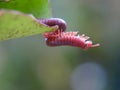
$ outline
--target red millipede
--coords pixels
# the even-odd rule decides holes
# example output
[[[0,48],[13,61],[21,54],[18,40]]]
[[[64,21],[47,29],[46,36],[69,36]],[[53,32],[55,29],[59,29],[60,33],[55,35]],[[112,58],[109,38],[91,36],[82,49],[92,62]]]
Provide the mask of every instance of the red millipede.
[[[53,26],[58,25],[58,26],[61,31],[65,31],[66,29],[67,24],[66,23],[63,19],[57,18],[47,18],[45,19],[38,19],[39,22],[45,25],[49,26]]]
[[[59,26],[58,30],[57,30],[53,32],[48,32],[43,34],[45,38],[46,42],[47,45],[50,46],[65,46],[65,45],[77,47],[87,50],[86,49],[93,47],[96,47],[101,45],[99,44],[94,44],[93,46],[92,41],[88,40],[89,38],[90,37],[83,35],[85,34],[79,35],[78,36],[78,32],[64,32],[66,29],[66,22],[64,20],[57,18],[51,18],[49,19],[39,19],[39,22],[44,24],[48,26],[52,26],[57,25]]]

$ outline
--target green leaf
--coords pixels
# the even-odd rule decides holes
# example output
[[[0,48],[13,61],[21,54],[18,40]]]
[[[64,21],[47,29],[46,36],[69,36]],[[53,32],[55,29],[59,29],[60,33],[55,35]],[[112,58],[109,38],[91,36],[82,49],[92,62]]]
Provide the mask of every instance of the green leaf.
[[[23,37],[32,35],[39,34],[50,31],[55,30],[59,27],[56,26],[52,27],[48,27],[38,22],[36,18],[31,15],[27,15],[20,12],[8,10],[0,10],[0,41],[3,40],[5,40],[13,38]]]
[[[36,18],[35,20],[35,18],[30,16],[31,15],[25,15],[28,14],[32,14],[33,15],[37,18],[43,18],[50,17],[50,10],[48,2],[48,0],[0,0],[0,10],[1,8],[0,13],[0,41],[2,40],[6,40],[8,39],[21,37],[33,35],[38,34],[39,34],[49,31],[58,29],[57,28],[57,26],[53,27],[47,27],[42,24],[38,23]],[[22,14],[24,13],[27,13],[25,14]],[[6,10],[1,10],[4,9]],[[15,12],[18,11],[19,11],[19,12]],[[21,12],[22,12],[21,14],[20,12]],[[16,11],[13,11],[14,10]]]
[[[0,8],[3,9],[7,9],[20,11],[27,14],[32,14],[37,18],[43,18],[50,17],[51,16],[50,9],[49,5],[48,0],[0,0]]]

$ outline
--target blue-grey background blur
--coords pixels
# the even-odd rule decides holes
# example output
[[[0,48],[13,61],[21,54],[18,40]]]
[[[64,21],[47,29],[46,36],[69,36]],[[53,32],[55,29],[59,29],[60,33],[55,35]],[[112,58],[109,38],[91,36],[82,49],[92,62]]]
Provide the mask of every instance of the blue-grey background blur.
[[[120,39],[120,0],[52,0],[50,1],[53,17],[63,18],[68,24],[67,31],[79,31],[80,34],[85,34],[91,37],[94,43],[100,43],[101,45],[100,47],[89,49],[88,51],[84,51],[78,48],[70,47],[67,46],[63,47],[53,47],[53,48],[46,46],[44,39],[42,35],[38,35],[24,38],[14,39],[0,42],[0,90],[120,90]]]

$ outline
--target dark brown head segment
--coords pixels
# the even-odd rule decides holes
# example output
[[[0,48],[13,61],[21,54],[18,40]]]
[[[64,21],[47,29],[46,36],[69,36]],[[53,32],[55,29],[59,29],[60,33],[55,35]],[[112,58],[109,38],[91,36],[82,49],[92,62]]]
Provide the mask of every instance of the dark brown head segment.
[[[60,30],[65,31],[66,29],[67,24],[63,19],[57,18],[48,18],[46,19],[38,19],[40,23],[42,23],[48,26],[53,26],[58,25]]]

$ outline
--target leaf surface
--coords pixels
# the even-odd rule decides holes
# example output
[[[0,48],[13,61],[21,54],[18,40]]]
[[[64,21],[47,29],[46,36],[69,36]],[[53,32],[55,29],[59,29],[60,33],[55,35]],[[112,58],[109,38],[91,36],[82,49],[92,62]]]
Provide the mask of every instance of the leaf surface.
[[[41,34],[49,31],[56,30],[58,27],[57,26],[51,27],[46,26],[38,22],[36,18],[31,15],[27,15],[20,12],[8,10],[0,10],[0,41],[3,40],[5,40],[13,38],[23,37],[37,34]]]

